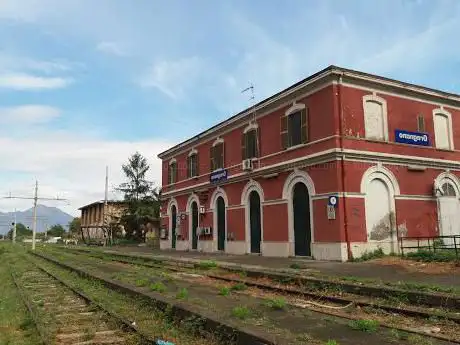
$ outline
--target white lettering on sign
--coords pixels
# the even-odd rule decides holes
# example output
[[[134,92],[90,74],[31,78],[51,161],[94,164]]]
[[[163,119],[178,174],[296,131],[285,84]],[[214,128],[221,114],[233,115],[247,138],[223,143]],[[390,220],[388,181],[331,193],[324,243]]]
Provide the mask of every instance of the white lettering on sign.
[[[408,140],[412,140],[416,142],[420,141],[424,142],[428,142],[428,137],[425,133],[425,135],[421,135],[404,133],[399,133],[399,138]]]

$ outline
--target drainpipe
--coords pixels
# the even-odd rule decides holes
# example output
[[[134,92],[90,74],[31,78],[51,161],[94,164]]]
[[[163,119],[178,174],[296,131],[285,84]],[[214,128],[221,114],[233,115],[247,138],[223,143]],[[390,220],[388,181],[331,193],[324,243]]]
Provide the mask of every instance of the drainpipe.
[[[344,150],[343,140],[344,134],[343,108],[342,101],[342,80],[343,74],[342,72],[339,78],[338,91],[339,118],[340,123],[339,128],[340,148],[342,153],[341,162],[341,176],[342,188],[344,195],[343,199],[344,217],[344,228],[345,236],[347,247],[347,255],[349,262],[352,258],[352,254],[348,231],[348,226],[347,203],[347,198],[345,197],[346,187],[344,156],[343,150]]]

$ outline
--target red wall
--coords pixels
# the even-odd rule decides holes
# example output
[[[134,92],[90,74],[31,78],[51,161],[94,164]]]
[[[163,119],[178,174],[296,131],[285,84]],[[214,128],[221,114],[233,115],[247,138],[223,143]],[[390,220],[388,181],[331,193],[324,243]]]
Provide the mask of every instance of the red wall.
[[[263,231],[264,241],[274,241],[272,242],[281,241],[288,242],[288,215],[287,211],[288,207],[286,202],[282,204],[265,205],[263,211],[263,224],[264,228]]]

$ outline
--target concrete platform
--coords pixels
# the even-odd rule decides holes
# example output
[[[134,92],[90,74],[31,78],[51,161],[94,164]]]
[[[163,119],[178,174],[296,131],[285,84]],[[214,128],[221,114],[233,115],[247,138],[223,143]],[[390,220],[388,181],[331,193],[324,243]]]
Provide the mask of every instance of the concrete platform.
[[[183,252],[168,250],[156,250],[146,247],[131,246],[127,247],[113,247],[105,249],[104,251],[113,251],[146,256],[164,256],[174,258],[178,258],[196,260],[213,260],[250,268],[268,269],[278,271],[287,271],[320,277],[344,277],[379,281],[380,282],[424,284],[460,288],[460,268],[455,271],[447,273],[435,273],[429,274],[422,272],[414,272],[407,268],[399,266],[389,265],[383,265],[371,262],[347,263],[324,261],[310,260],[302,258],[281,258],[265,257],[254,255],[230,255],[219,253]],[[302,267],[296,270],[290,269],[290,266],[295,263]]]

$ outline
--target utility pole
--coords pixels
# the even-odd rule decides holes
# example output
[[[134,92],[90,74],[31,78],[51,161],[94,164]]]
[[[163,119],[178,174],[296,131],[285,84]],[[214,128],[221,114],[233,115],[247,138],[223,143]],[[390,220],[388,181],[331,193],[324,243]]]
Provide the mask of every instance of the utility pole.
[[[15,199],[32,200],[34,201],[33,214],[33,222],[32,226],[33,230],[32,245],[32,250],[35,250],[36,238],[36,232],[37,212],[37,208],[38,200],[59,201],[67,201],[66,199],[58,198],[60,197],[52,198],[44,198],[38,197],[38,181],[36,181],[35,186],[34,193],[34,197],[26,197],[14,196],[10,195],[2,199]]]
[[[14,218],[13,233],[13,237],[12,239],[13,243],[16,243],[16,237],[17,223],[16,214],[17,210],[15,208],[14,214]]]

